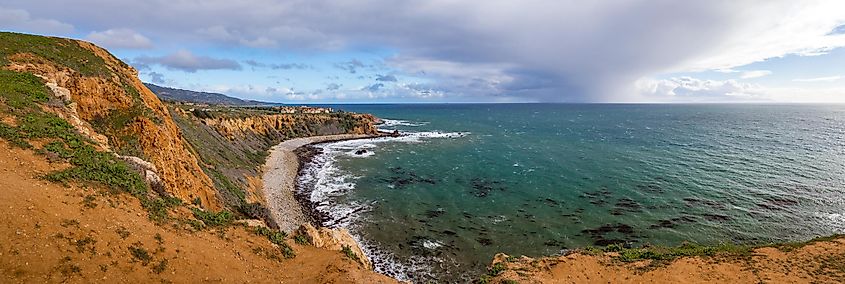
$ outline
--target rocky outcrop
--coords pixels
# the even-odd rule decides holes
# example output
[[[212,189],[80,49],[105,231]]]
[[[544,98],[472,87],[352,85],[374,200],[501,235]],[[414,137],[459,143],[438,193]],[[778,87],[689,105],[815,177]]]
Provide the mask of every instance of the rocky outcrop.
[[[305,237],[309,242],[311,244],[318,248],[322,248],[330,250],[342,251],[345,247],[350,251],[365,268],[369,270],[373,269],[371,261],[364,253],[347,229],[343,228],[334,229],[324,228],[326,227],[316,228],[308,223],[304,224],[296,231],[296,235]]]
[[[358,134],[376,134],[376,129],[374,125],[375,117],[368,114],[350,114],[342,116],[336,115],[316,115],[282,114],[267,115],[238,118],[217,118],[203,119],[203,123],[213,128],[223,135],[230,139],[252,135],[259,135],[267,137],[299,137],[301,132],[309,133],[313,135]]]
[[[87,42],[65,39],[20,35],[15,35],[16,39],[48,41],[53,50],[35,48],[8,56],[5,69],[31,73],[45,79],[55,95],[63,102],[63,106],[56,106],[51,110],[67,120],[82,134],[99,144],[100,148],[113,151],[122,156],[132,156],[151,163],[155,166],[154,176],[160,179],[164,191],[185,201],[200,200],[205,207],[213,209],[221,208],[211,180],[200,168],[194,155],[189,151],[181,134],[166,108],[156,96],[145,87],[137,77],[137,71],[114,57],[105,50]],[[74,56],[51,57],[49,52],[63,52]]]

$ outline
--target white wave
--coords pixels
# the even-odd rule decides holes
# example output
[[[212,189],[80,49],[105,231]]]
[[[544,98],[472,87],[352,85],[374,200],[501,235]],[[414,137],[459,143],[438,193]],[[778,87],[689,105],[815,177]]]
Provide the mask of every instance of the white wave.
[[[845,214],[841,213],[816,212],[814,215],[819,218],[825,220],[828,226],[830,226],[833,230],[838,231],[845,231]]]
[[[407,126],[416,127],[426,125],[430,122],[413,122],[404,120],[390,119],[382,119],[382,123],[378,125],[381,126],[385,127],[402,126]]]
[[[339,199],[344,195],[355,189],[357,177],[344,171],[337,166],[336,162],[339,157],[348,157],[365,158],[375,155],[380,143],[424,143],[433,139],[457,139],[471,134],[466,132],[422,131],[424,132],[401,132],[399,137],[382,137],[332,142],[314,145],[322,149],[321,153],[312,158],[311,162],[304,167],[299,179],[300,186],[310,187],[311,191],[308,197],[320,213],[330,218],[321,225],[332,228],[343,227],[349,229],[358,243],[362,245],[365,254],[374,261],[376,271],[387,274],[402,280],[411,280],[411,274],[415,277],[433,277],[431,269],[427,264],[438,261],[443,261],[429,257],[415,256],[408,258],[398,258],[391,253],[367,242],[364,236],[358,235],[354,229],[355,221],[361,219],[361,214],[372,208],[372,204],[362,204]],[[386,120],[386,124],[396,125],[415,126],[423,125],[428,123],[414,123],[398,120]],[[440,241],[428,240],[421,244],[427,249],[436,249],[444,245]]]
[[[443,243],[440,242],[435,240],[424,240],[422,243],[423,247],[427,248],[425,249],[433,250],[439,248],[443,246]]]

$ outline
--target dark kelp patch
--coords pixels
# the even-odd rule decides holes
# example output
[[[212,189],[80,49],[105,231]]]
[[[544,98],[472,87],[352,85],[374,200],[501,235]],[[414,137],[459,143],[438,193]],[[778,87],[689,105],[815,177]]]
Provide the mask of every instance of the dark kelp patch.
[[[503,181],[496,180],[492,180],[481,178],[474,178],[469,182],[472,188],[471,193],[476,197],[482,198],[488,196],[491,192],[496,191],[505,191],[506,187]]]

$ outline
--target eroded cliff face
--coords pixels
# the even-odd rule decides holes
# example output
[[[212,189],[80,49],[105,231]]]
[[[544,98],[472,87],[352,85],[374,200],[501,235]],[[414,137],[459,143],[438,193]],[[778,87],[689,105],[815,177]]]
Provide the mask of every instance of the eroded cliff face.
[[[65,97],[65,107],[50,109],[76,126],[78,131],[97,143],[100,148],[113,151],[121,156],[136,157],[155,165],[155,174],[160,178],[163,191],[186,201],[200,200],[203,206],[215,210],[221,207],[211,180],[200,168],[196,157],[189,151],[177,125],[173,121],[167,109],[156,96],[145,87],[137,77],[137,71],[114,57],[105,50],[87,42],[65,39],[22,35],[8,36],[4,35],[5,61],[2,68],[10,70],[31,73],[44,79],[56,95]],[[14,50],[25,43],[29,49]]]
[[[271,147],[285,140],[294,138],[321,135],[346,134],[377,134],[376,126],[377,118],[368,114],[343,113],[295,114],[280,114],[269,108],[259,109],[216,107],[202,107],[174,104],[168,104],[174,119],[181,129],[187,141],[192,145],[192,149],[200,159],[200,165],[211,178],[218,189],[219,197],[224,206],[249,218],[265,220],[271,227],[275,226],[266,205],[262,179],[262,168]]]
[[[374,124],[376,118],[368,114],[345,114],[345,116],[335,115],[307,114],[275,114],[250,117],[236,118],[213,118],[203,119],[202,123],[211,127],[229,139],[234,139],[256,135],[275,138],[296,137],[301,137],[303,133],[314,135],[357,134],[377,134]]]

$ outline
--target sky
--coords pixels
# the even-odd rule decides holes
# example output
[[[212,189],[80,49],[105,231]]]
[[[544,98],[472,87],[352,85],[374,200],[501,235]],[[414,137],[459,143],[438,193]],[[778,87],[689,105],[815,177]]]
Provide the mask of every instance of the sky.
[[[845,1],[715,0],[608,0],[586,1],[555,0],[415,1],[379,0],[336,1],[326,0],[255,1],[207,0],[5,0],[0,3],[0,30],[75,38],[99,44],[137,69],[142,80],[163,86],[222,93],[239,98],[288,103],[430,103],[453,102],[519,102],[778,103],[845,103]]]

